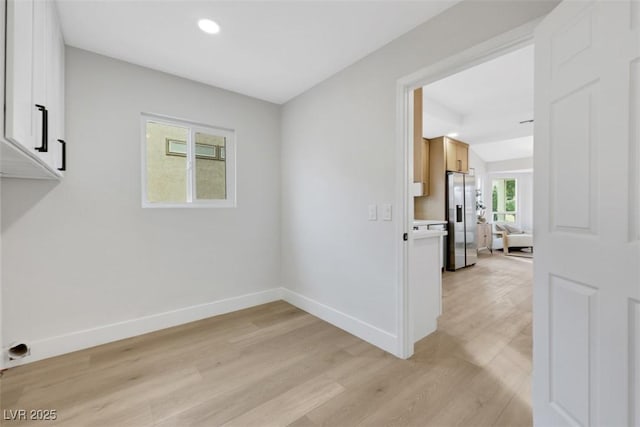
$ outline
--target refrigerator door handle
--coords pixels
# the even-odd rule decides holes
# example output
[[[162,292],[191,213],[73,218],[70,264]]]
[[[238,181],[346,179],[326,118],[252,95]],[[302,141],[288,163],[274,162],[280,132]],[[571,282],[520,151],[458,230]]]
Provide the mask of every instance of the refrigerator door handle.
[[[456,205],[456,222],[459,223],[463,222],[463,206],[461,205]]]

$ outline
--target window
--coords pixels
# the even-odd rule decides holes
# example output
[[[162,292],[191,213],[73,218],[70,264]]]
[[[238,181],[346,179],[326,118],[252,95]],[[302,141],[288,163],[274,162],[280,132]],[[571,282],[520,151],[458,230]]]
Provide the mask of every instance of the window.
[[[502,179],[494,179],[492,182],[492,200],[493,222],[500,222],[515,223],[517,214],[517,184],[516,179],[510,178],[506,178]]]
[[[235,144],[233,131],[150,115],[142,114],[143,148],[143,170],[142,201],[143,207],[235,207]]]

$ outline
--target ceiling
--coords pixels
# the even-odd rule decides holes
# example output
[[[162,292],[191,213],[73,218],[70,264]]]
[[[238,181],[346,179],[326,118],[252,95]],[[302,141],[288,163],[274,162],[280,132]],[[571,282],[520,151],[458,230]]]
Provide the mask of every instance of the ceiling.
[[[455,4],[460,0],[406,1],[263,1],[143,0],[57,0],[66,44],[190,79],[276,103],[283,103],[299,94]],[[198,29],[197,21],[202,18],[212,19],[220,25],[221,33],[209,36]]]
[[[456,139],[469,143],[472,150],[487,162],[529,157],[533,155],[533,123],[520,124],[520,122],[533,119],[534,75],[534,47],[530,45],[423,87],[424,136],[428,138],[457,133]]]
[[[491,162],[515,159],[533,157],[533,136],[526,136],[524,137],[516,138],[481,144],[472,145],[471,148],[478,156],[487,162]]]

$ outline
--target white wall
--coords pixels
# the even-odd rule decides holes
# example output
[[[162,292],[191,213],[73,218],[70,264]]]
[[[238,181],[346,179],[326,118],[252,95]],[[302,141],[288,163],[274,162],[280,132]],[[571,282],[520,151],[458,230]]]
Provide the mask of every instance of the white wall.
[[[389,203],[395,199],[396,83],[398,79],[547,13],[554,6],[554,2],[465,1],[399,38],[286,104],[283,109],[282,146],[282,265],[283,283],[287,288],[354,318],[359,322],[391,334],[397,334],[396,315],[397,266],[396,239],[400,239],[393,222],[367,221],[367,205]]]
[[[484,195],[484,188],[486,184],[487,179],[486,164],[483,159],[474,152],[472,146],[469,150],[469,168],[474,170],[475,181],[476,185],[476,189],[482,191],[482,198],[485,202],[486,206],[486,198]],[[485,213],[485,218],[489,218],[486,215]]]
[[[531,171],[533,168],[533,157],[528,157],[526,158],[522,158],[499,161],[491,162],[486,163],[486,168],[487,172],[496,173],[508,171],[512,172],[515,171]]]
[[[476,181],[476,188],[482,191],[482,197],[486,206],[486,199],[484,191],[484,187],[486,183],[487,177],[486,163],[471,149],[469,151],[469,168],[473,168],[475,173]]]
[[[60,183],[2,179],[2,346],[20,338],[43,345],[66,344],[55,351],[79,348],[216,312],[210,302],[220,302],[220,310],[241,306],[236,297],[258,295],[245,301],[255,303],[280,295],[269,291],[283,285],[290,289],[284,294],[310,311],[334,318],[335,322],[376,344],[378,336],[396,336],[396,238],[394,221],[367,222],[367,205],[395,201],[395,87],[397,79],[546,13],[556,3],[536,1],[515,3],[466,1],[422,25],[286,104],[281,111],[278,106],[79,50],[67,50],[67,134],[70,170]],[[139,113],[145,111],[236,129],[238,146],[238,209],[141,209],[140,204],[140,148]]]
[[[280,287],[280,107],[275,105],[69,47],[67,52],[66,75],[68,171],[61,182],[2,179],[2,229],[4,346],[16,339],[47,343],[53,337],[195,306],[196,310],[171,313],[173,321],[212,313],[208,306],[197,305]],[[157,113],[237,130],[237,209],[141,209],[141,165],[140,112]],[[117,326],[119,333],[104,332],[105,339],[114,339],[128,331],[139,333],[144,327],[136,326],[128,329],[126,324]],[[87,334],[80,334],[71,345],[96,344]],[[153,316],[145,322],[161,327],[167,324]]]

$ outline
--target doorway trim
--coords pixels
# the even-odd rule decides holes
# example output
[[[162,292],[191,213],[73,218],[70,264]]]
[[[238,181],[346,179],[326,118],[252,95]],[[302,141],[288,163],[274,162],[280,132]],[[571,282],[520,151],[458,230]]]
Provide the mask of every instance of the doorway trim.
[[[408,233],[408,242],[399,237],[396,252],[398,277],[397,282],[397,339],[398,345],[396,356],[405,359],[414,354],[412,315],[410,305],[411,298],[409,282],[409,261],[413,238],[411,233],[414,210],[414,204],[411,188],[413,181],[413,90],[511,52],[533,43],[534,31],[543,16],[531,21],[427,67],[399,79],[396,84],[396,183],[396,206],[398,206],[397,237]]]

